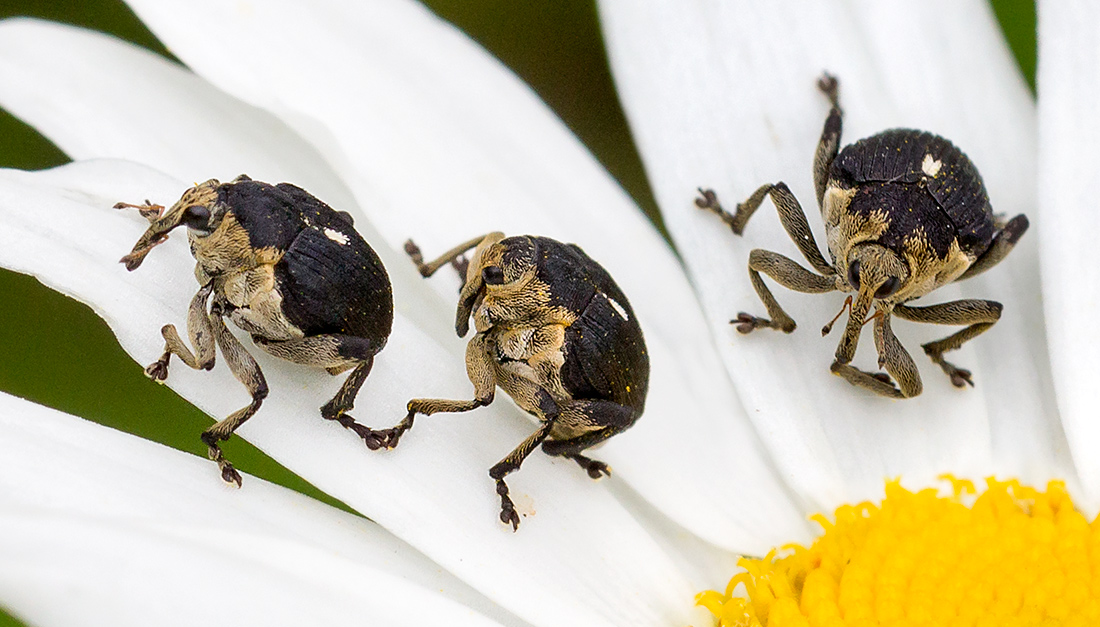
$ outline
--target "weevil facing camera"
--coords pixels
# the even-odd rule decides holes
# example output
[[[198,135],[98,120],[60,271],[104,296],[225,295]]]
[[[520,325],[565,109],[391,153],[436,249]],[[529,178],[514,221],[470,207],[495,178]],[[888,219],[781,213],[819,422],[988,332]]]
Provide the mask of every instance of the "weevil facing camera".
[[[461,244],[430,263],[424,264],[419,250],[410,240],[405,247],[425,278],[477,247],[467,267],[457,309],[456,332],[465,337],[472,316],[476,332],[466,348],[466,368],[474,388],[474,400],[413,399],[404,420],[386,433],[386,445],[393,448],[418,414],[468,411],[492,403],[498,385],[522,408],[540,420],[539,428],[489,471],[501,500],[500,520],[516,529],[520,521],[504,480],[540,443],[544,453],[574,460],[595,480],[611,472],[606,464],[586,457],[581,452],[631,427],[643,412],[649,378],[649,361],[642,332],[628,300],[608,273],[575,245],[535,236],[504,237],[503,233],[492,233]]]
[[[251,336],[254,343],[270,354],[295,363],[324,368],[333,375],[352,370],[334,398],[321,408],[322,416],[355,431],[370,446],[380,446],[374,431],[355,422],[348,414],[378,352],[385,346],[394,319],[390,279],[377,255],[356,231],[349,214],[338,212],[300,188],[286,183],[271,185],[241,176],[229,183],[210,180],[187,190],[166,214],[160,205],[119,203],[116,208],[135,207],[152,223],[123,261],[129,271],[137,269],[152,248],[166,240],[170,230],[186,225],[192,254],[197,261],[194,273],[201,287],[189,306],[187,322],[192,351],[170,323],[161,329],[166,344],[162,357],[144,370],[156,381],[166,380],[170,358],[174,354],[190,368],[210,370],[214,365],[217,345],[235,377],[245,385],[252,397],[251,403],[205,431],[201,436],[225,481],[241,485],[241,478],[218,446],[257,411],[269,390],[258,364],[223,323],[225,316]]]
[[[890,325],[892,315],[916,322],[968,326],[944,339],[922,345],[927,355],[948,375],[955,386],[973,385],[970,372],[946,362],[943,355],[990,328],[999,319],[1003,306],[995,301],[968,299],[920,307],[906,304],[948,283],[976,276],[1002,261],[1029,227],[1027,217],[1021,214],[1006,222],[994,215],[980,175],[968,157],[946,139],[927,132],[904,129],[887,130],[839,150],[842,118],[836,78],[826,75],[817,83],[832,105],[815,154],[813,171],[817,202],[823,216],[831,264],[821,256],[801,206],[784,183],[763,185],[731,214],[721,208],[713,191],[703,189],[695,204],[718,214],[738,236],[766,196],[771,196],[785,229],[817,274],[779,253],[758,249],[750,252],[749,269],[751,281],[771,319],[741,313],[732,321],[743,334],[762,327],[792,332],[796,324],[783,310],[760,277],[761,271],[785,287],[805,293],[854,292],[845,302],[850,315],[830,370],[849,382],[887,397],[908,398],[921,394],[922,382],[913,360],[893,334]],[[886,373],[868,373],[851,365],[862,327],[872,306],[879,367],[885,367]],[[828,333],[838,316],[821,330]]]

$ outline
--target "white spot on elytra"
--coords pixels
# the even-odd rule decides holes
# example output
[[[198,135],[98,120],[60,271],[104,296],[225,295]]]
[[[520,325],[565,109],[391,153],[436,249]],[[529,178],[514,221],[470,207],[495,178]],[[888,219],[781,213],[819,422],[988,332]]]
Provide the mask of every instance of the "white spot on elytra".
[[[611,298],[605,295],[605,296],[613,308],[624,320],[629,321],[629,317],[627,312],[618,302]]]
[[[347,245],[349,241],[348,235],[334,229],[325,227],[324,234],[331,240],[336,242],[341,245]]]
[[[926,154],[922,162],[921,167],[924,174],[931,177],[935,177],[939,172],[942,166],[942,162],[933,158],[931,154]]]

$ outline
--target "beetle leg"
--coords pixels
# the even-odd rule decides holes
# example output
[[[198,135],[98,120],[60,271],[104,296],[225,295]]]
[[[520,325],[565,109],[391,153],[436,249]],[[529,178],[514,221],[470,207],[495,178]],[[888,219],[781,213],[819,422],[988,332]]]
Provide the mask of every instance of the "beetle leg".
[[[813,171],[816,196],[819,208],[821,208],[831,166],[838,153],[842,129],[842,120],[843,112],[839,105],[838,82],[836,78],[826,73],[818,81],[818,87],[830,100],[831,108],[827,118],[814,156]]]
[[[359,435],[373,451],[385,445],[385,438],[380,436],[379,432],[357,422],[347,412],[353,408],[355,399],[372,368],[374,357],[384,345],[361,337],[338,334],[324,334],[295,340],[281,341],[270,341],[258,336],[253,338],[254,342],[268,353],[285,360],[304,365],[326,368],[333,375],[339,374],[349,367],[348,361],[352,360],[353,369],[335,396],[320,409],[322,417],[328,420],[334,420]]]
[[[874,334],[875,345],[879,356],[879,367],[885,367],[886,371],[896,380],[898,387],[903,398],[912,398],[922,393],[922,383],[919,372],[912,358],[893,333],[890,326],[891,314],[880,309],[875,317]]]
[[[572,459],[580,465],[593,480],[612,474],[608,465],[580,454],[584,450],[602,442],[630,427],[635,419],[634,410],[626,406],[606,400],[582,400],[568,403],[562,407],[559,425],[598,428],[572,438],[548,440],[542,444],[542,451],[548,455],[565,457]]]
[[[1021,214],[1015,217],[996,232],[992,243],[988,249],[960,276],[956,280],[968,279],[989,269],[1005,258],[1028,228],[1029,222],[1025,215]]]
[[[154,222],[161,217],[165,206],[152,203],[150,200],[146,199],[143,204],[134,204],[123,202],[116,203],[112,208],[119,209],[132,208],[138,210],[141,216],[145,218],[150,222]]]
[[[831,372],[843,378],[851,384],[874,392],[882,396],[894,398],[905,398],[901,391],[895,386],[886,373],[868,373],[849,364],[843,364],[835,360],[830,368]]]
[[[454,413],[470,411],[479,407],[491,404],[495,397],[496,381],[492,357],[485,334],[478,333],[467,344],[466,357],[467,374],[474,386],[474,400],[418,399],[410,400],[407,405],[407,415],[399,424],[390,429],[376,430],[375,434],[383,440],[383,447],[394,448],[403,434],[411,428],[416,414],[431,415],[437,413]]]
[[[345,412],[353,408],[355,399],[372,368],[374,359],[373,354],[355,367],[335,396],[321,408],[322,417],[329,420],[334,420],[346,428],[351,430],[364,440],[366,446],[372,450],[377,450],[386,444],[387,439],[377,431],[359,423],[350,415]]]
[[[741,312],[731,323],[736,324],[739,332],[748,333],[757,328],[773,328],[789,333],[795,331],[796,323],[785,313],[759,275],[763,272],[787,288],[806,293],[824,293],[836,290],[836,280],[815,274],[789,258],[780,254],[760,249],[754,249],[749,256],[749,272],[752,285],[771,316],[771,320],[760,318]]]
[[[506,475],[518,469],[522,463],[538,445],[542,444],[553,429],[560,415],[560,409],[548,392],[541,388],[536,388],[534,400],[539,408],[538,414],[542,423],[538,429],[504,458],[489,470],[490,477],[496,481],[496,492],[501,498],[501,506],[500,519],[503,523],[512,525],[514,531],[518,529],[519,517],[509,496],[509,491],[504,479]]]
[[[162,382],[168,377],[168,368],[171,355],[176,354],[189,368],[209,370],[214,367],[216,355],[214,333],[206,307],[213,288],[212,282],[201,287],[192,300],[188,312],[187,325],[190,342],[196,348],[194,353],[180,337],[174,325],[169,324],[162,327],[161,332],[165,342],[164,352],[158,360],[145,368],[146,375],[155,381]]]
[[[822,255],[811,232],[807,218],[798,201],[784,182],[773,184],[767,184],[760,187],[745,201],[737,205],[736,213],[732,215],[725,211],[718,202],[716,195],[712,190],[699,190],[703,197],[695,200],[697,207],[714,212],[728,224],[735,234],[741,235],[747,222],[763,201],[765,197],[770,195],[779,215],[783,227],[812,267],[824,276],[833,276],[835,271]]]
[[[898,399],[914,397],[921,393],[922,385],[919,373],[911,357],[894,335],[890,327],[890,312],[879,308],[874,317],[874,339],[878,355],[879,367],[886,367],[887,373],[869,373],[849,364],[854,354],[859,333],[865,323],[863,319],[867,309],[861,307],[859,311],[852,312],[845,330],[845,336],[838,347],[836,358],[830,368],[831,372],[843,378],[851,384],[874,392],[879,395]],[[869,302],[869,294],[860,294]],[[896,386],[890,375],[898,380]]]
[[[218,463],[223,479],[228,483],[234,483],[239,487],[241,483],[241,476],[224,456],[217,442],[228,439],[238,427],[255,414],[268,394],[268,387],[264,377],[256,361],[236,338],[227,328],[221,316],[211,315],[209,319],[214,331],[214,336],[231,372],[248,390],[252,398],[251,403],[208,429],[201,434],[201,439],[207,444],[209,458]]]
[[[924,307],[895,306],[895,311],[899,317],[916,322],[969,326],[952,335],[938,341],[927,343],[922,346],[929,357],[944,370],[956,387],[973,386],[970,371],[959,368],[944,360],[943,353],[958,348],[967,341],[989,329],[1000,317],[1003,307],[999,302],[974,299],[965,299]]]
[[[405,250],[423,277],[430,277],[440,268],[455,261],[467,251],[478,246],[484,240],[497,236],[496,240],[503,239],[503,233],[495,232],[477,237],[462,243],[448,251],[435,260],[427,263],[423,262],[423,256],[418,246],[411,239],[405,242]]]

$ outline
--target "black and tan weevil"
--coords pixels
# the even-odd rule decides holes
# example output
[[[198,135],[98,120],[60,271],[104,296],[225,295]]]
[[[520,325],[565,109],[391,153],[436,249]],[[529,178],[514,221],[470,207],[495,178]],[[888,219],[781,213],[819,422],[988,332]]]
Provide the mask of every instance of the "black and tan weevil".
[[[253,397],[251,403],[203,432],[201,437],[226,482],[241,486],[241,477],[218,446],[257,411],[269,391],[259,365],[224,324],[225,316],[250,335],[254,343],[269,354],[292,362],[322,368],[334,375],[353,370],[335,396],[321,408],[321,415],[354,431],[370,445],[378,446],[374,432],[346,414],[371,370],[375,355],[385,346],[394,318],[390,280],[377,254],[354,229],[350,214],[334,210],[304,190],[288,183],[272,185],[241,176],[226,184],[213,179],[188,189],[166,213],[161,205],[117,203],[116,208],[137,208],[151,224],[122,262],[131,271],[178,226],[186,226],[192,254],[197,262],[194,272],[201,287],[188,308],[187,327],[194,353],[181,339],[174,325],[168,324],[161,329],[165,344],[163,355],[144,370],[149,377],[162,383],[167,377],[170,357],[174,354],[190,368],[210,370],[214,365],[217,345],[231,371]]]
[[[531,235],[508,237],[496,232],[462,243],[430,263],[424,263],[419,248],[410,240],[405,248],[425,278],[474,248],[460,293],[455,325],[459,338],[467,334],[472,316],[476,333],[467,346],[465,363],[474,391],[473,400],[412,399],[407,406],[407,416],[395,427],[385,432],[385,445],[392,448],[412,425],[415,415],[467,411],[492,403],[498,385],[522,408],[540,421],[539,428],[489,471],[501,500],[500,520],[517,530],[520,520],[504,480],[540,443],[545,454],[573,459],[594,479],[611,473],[608,466],[581,453],[632,426],[643,412],[649,377],[649,361],[642,330],[626,297],[608,273],[577,246]]]
[[[823,217],[831,264],[821,255],[799,202],[783,182],[761,186],[731,214],[722,209],[713,190],[700,190],[697,207],[715,212],[738,236],[766,196],[771,196],[785,230],[817,273],[780,254],[762,249],[751,250],[748,267],[751,281],[771,319],[740,313],[732,322],[742,334],[764,327],[791,333],[796,325],[777,302],[760,276],[761,271],[786,287],[804,293],[856,292],[844,302],[850,315],[830,370],[852,384],[888,397],[907,398],[921,394],[922,382],[913,360],[891,331],[891,315],[916,322],[968,326],[951,336],[922,345],[927,355],[944,370],[955,386],[973,385],[971,373],[944,360],[943,355],[990,328],[1001,317],[1002,305],[995,301],[968,299],[927,306],[906,304],[948,283],[976,276],[1002,261],[1029,227],[1023,213],[1006,222],[994,215],[980,175],[968,157],[946,139],[927,132],[905,129],[887,130],[839,150],[842,118],[836,78],[826,74],[817,83],[832,105],[814,156],[813,170],[816,198]],[[887,373],[868,373],[851,365],[863,324],[873,320],[879,367]],[[828,333],[839,315],[821,331]],[[871,319],[865,320],[872,306],[877,310]]]

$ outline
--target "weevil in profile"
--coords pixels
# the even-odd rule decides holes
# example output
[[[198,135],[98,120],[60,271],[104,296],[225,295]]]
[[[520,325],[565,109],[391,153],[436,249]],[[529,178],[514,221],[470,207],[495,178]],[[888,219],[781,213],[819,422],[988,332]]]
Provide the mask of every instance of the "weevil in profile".
[[[372,368],[375,355],[385,347],[393,323],[392,285],[379,257],[355,230],[350,214],[338,212],[299,187],[286,183],[272,185],[241,176],[226,184],[213,179],[189,188],[166,213],[161,205],[117,203],[116,208],[136,208],[151,224],[122,261],[130,272],[138,268],[148,253],[179,226],[186,226],[199,289],[190,304],[187,321],[191,350],[171,323],[160,329],[166,345],[161,357],[144,369],[147,376],[159,382],[166,380],[172,354],[192,369],[210,370],[215,366],[216,348],[220,350],[232,374],[248,389],[252,401],[200,435],[225,482],[241,486],[241,475],[224,456],[219,444],[258,411],[269,390],[260,366],[223,322],[225,317],[251,336],[253,342],[268,354],[299,364],[323,368],[333,375],[352,370],[334,397],[321,408],[321,416],[356,432],[369,445],[379,446],[376,434],[347,415]]]
[[[425,263],[418,247],[410,240],[405,247],[424,278],[432,276],[438,269],[461,258],[469,249],[475,249],[466,267],[454,324],[459,337],[465,337],[472,317],[476,333],[467,345],[465,363],[474,391],[473,400],[413,399],[407,404],[407,415],[397,426],[385,432],[385,445],[391,449],[412,426],[416,414],[469,411],[492,403],[499,385],[522,409],[540,420],[539,428],[489,471],[501,500],[500,521],[517,530],[520,520],[503,477],[519,468],[532,451],[541,444],[544,453],[574,460],[593,480],[610,474],[610,467],[581,453],[632,426],[643,412],[648,387],[649,361],[641,328],[627,298],[606,270],[574,244],[565,244],[549,238],[528,235],[508,237],[496,232],[462,243],[430,263]]]
[[[813,175],[817,202],[823,218],[831,263],[821,255],[801,206],[784,182],[762,185],[731,214],[722,209],[713,190],[700,190],[697,207],[717,213],[738,236],[766,196],[772,199],[785,230],[816,273],[781,254],[761,249],[751,250],[748,266],[752,285],[766,307],[770,320],[742,312],[732,322],[742,334],[765,327],[791,333],[797,325],[778,303],[760,276],[761,271],[783,286],[803,293],[855,292],[844,301],[850,315],[830,370],[854,385],[887,397],[908,398],[920,395],[923,386],[916,365],[890,329],[892,315],[915,322],[967,326],[949,337],[922,345],[926,354],[945,372],[956,387],[973,386],[971,373],[946,361],[943,355],[992,327],[1001,316],[1002,304],[989,300],[967,299],[927,306],[913,306],[908,303],[944,285],[978,275],[1004,259],[1028,228],[1028,219],[1022,214],[1006,221],[994,214],[982,180],[972,161],[948,140],[923,130],[889,129],[840,149],[842,115],[836,78],[826,74],[817,83],[832,105],[814,156]],[[873,320],[879,367],[887,372],[868,373],[851,365],[863,325]],[[839,315],[821,331],[828,334]],[[876,312],[865,320],[873,305]]]

